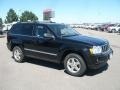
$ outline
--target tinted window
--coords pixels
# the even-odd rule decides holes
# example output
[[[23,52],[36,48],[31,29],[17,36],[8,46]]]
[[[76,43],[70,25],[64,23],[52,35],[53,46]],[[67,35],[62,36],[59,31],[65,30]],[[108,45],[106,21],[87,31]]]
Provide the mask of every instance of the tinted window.
[[[43,37],[45,33],[50,33],[49,29],[46,27],[41,25],[37,25],[39,26],[36,26],[36,35],[42,37]]]
[[[33,25],[31,24],[16,24],[12,27],[12,31],[10,31],[14,34],[28,35],[32,35],[33,27]]]
[[[22,26],[21,34],[26,35],[32,35],[33,27],[33,25],[31,24],[26,24]]]
[[[13,26],[10,31],[11,33],[16,34],[21,34],[22,25],[20,24],[17,24],[13,25]]]
[[[57,24],[59,25],[55,24],[56,25],[52,24],[50,25],[48,25],[51,30],[53,30],[53,31],[57,36],[61,36],[61,31],[60,30],[62,26],[62,25]]]

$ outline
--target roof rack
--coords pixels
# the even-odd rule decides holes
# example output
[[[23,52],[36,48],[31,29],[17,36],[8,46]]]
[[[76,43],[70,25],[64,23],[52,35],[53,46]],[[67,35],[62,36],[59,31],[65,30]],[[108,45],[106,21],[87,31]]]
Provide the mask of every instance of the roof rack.
[[[17,22],[20,23],[55,23],[57,22],[47,21],[29,21],[25,22]]]
[[[55,22],[49,21],[45,20],[47,21],[37,21],[40,23],[57,23]]]

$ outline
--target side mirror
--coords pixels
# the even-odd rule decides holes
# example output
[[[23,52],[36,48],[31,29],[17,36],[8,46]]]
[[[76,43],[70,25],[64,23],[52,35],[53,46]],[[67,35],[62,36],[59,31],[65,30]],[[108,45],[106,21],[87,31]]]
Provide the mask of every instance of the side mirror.
[[[50,40],[55,39],[54,35],[47,33],[45,33],[44,36],[45,39]]]

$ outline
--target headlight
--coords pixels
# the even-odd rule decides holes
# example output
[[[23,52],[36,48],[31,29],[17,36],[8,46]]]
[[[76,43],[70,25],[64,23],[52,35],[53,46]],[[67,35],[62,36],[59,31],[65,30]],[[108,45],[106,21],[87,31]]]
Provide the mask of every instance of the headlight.
[[[97,54],[102,53],[102,47],[100,46],[93,46],[93,48],[90,48],[90,53],[93,54]]]

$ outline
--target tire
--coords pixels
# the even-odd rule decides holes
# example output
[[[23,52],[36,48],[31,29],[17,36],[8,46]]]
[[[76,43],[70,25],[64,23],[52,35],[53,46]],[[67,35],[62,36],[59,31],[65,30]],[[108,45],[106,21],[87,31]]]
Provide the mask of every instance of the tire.
[[[82,76],[85,72],[87,68],[85,63],[83,59],[80,55],[74,53],[70,53],[72,54],[69,54],[65,57],[64,62],[65,71],[69,74],[73,76]]]
[[[120,33],[120,28],[118,31],[119,35]]]
[[[116,33],[116,30],[114,29],[112,29],[112,33]]]
[[[13,57],[15,61],[20,63],[24,61],[24,55],[22,47],[16,46],[13,48]]]
[[[107,33],[111,33],[111,31],[109,30],[107,30]]]

